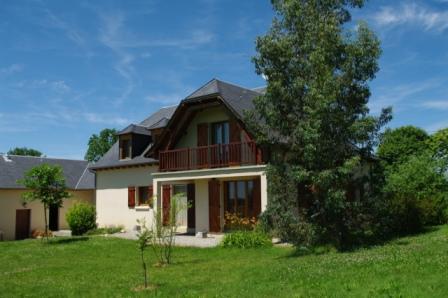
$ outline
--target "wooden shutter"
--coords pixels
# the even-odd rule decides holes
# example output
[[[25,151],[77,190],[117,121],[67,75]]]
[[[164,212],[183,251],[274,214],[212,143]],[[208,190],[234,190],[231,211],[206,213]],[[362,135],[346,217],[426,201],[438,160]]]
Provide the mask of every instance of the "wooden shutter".
[[[162,218],[163,224],[163,225],[167,225],[169,224],[170,216],[170,211],[171,191],[171,186],[169,185],[163,185],[162,196],[162,212],[163,220]]]
[[[134,208],[135,206],[135,188],[134,186],[130,186],[129,188],[128,186],[128,207],[130,208]]]
[[[229,122],[229,135],[230,143],[237,143],[241,142],[241,130],[240,126],[236,120],[234,120]]]
[[[209,127],[208,123],[201,123],[197,125],[197,146],[207,146],[209,142],[208,141],[209,131],[208,133]]]
[[[153,207],[153,185],[149,185],[148,188],[148,203],[151,208]]]
[[[220,232],[221,230],[220,219],[220,184],[218,180],[214,179],[213,179],[209,181],[209,228],[210,232]]]
[[[229,146],[229,161],[230,165],[237,165],[241,163],[242,150],[241,137],[241,129],[237,121],[235,120],[229,122],[229,139],[231,144]]]
[[[260,178],[255,178],[257,179],[254,179],[253,198],[253,208],[254,216],[257,217],[260,215],[261,211],[261,182]]]
[[[200,147],[205,147],[203,148],[199,148],[197,149],[196,158],[196,163],[198,167],[198,168],[202,168],[207,167],[208,163],[208,148],[203,146],[208,146],[209,128],[209,127],[208,123],[202,123],[197,125],[197,146]]]

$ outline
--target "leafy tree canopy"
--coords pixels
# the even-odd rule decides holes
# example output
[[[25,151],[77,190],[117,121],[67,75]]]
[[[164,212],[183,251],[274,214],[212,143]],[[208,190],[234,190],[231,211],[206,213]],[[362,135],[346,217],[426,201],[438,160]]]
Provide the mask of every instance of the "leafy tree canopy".
[[[255,100],[255,111],[247,115],[248,121],[259,118],[263,121],[252,121],[250,125],[255,134],[258,143],[269,147],[274,154],[268,172],[281,176],[276,179],[270,179],[269,206],[270,214],[282,214],[283,226],[287,228],[301,220],[299,206],[301,185],[305,190],[314,189],[305,219],[315,221],[330,234],[341,235],[343,227],[342,218],[346,209],[345,186],[354,169],[359,166],[360,153],[370,154],[376,144],[380,128],[391,119],[391,109],[385,109],[379,117],[370,116],[367,105],[370,94],[368,82],[374,78],[378,68],[378,61],[381,51],[379,41],[373,32],[364,23],[360,23],[354,32],[346,24],[351,20],[350,9],[363,7],[364,0],[272,0],[276,16],[268,33],[256,40],[257,55],[253,58],[257,74],[265,76],[267,83],[266,93]]]
[[[444,163],[448,163],[448,128],[446,128],[438,131],[429,137],[428,141],[428,145],[430,150],[436,158],[441,158],[446,162]]]
[[[93,134],[90,138],[88,142],[88,149],[85,155],[85,159],[91,162],[95,162],[99,160],[112,146],[118,139],[117,130],[113,129],[104,129],[98,134]]]
[[[18,183],[24,185],[28,191],[23,193],[22,197],[25,202],[29,202],[37,200],[41,202],[44,208],[45,228],[45,234],[48,238],[48,229],[47,210],[49,206],[55,206],[62,207],[63,200],[70,196],[66,189],[65,180],[62,168],[56,165],[42,164],[32,168],[24,174],[24,178],[18,181]]]
[[[28,156],[32,156],[41,157],[43,154],[39,151],[35,149],[24,147],[16,147],[12,149],[11,149],[6,153],[9,155],[13,155]]]
[[[386,168],[391,167],[395,168],[397,166],[408,160],[410,156],[422,154],[426,150],[428,149],[428,144],[429,136],[423,129],[412,126],[405,126],[394,129],[387,129],[381,138],[381,141],[378,147],[377,155],[383,162]]]

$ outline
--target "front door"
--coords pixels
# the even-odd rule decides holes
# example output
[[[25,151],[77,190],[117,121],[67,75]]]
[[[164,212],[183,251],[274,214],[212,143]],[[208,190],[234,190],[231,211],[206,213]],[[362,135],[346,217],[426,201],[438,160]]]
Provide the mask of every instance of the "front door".
[[[58,231],[59,229],[59,224],[58,226],[59,218],[59,207],[56,205],[50,205],[49,210],[49,229],[52,231]]]
[[[213,179],[209,181],[209,228],[210,232],[220,232],[221,230],[220,219],[220,184],[218,180],[214,179]]]
[[[28,238],[30,233],[30,218],[31,210],[29,209],[17,209],[16,212],[15,239],[20,240]]]
[[[188,232],[194,232],[195,230],[196,223],[195,210],[195,184],[193,183],[187,185],[187,200],[188,204],[187,219],[187,224]]]

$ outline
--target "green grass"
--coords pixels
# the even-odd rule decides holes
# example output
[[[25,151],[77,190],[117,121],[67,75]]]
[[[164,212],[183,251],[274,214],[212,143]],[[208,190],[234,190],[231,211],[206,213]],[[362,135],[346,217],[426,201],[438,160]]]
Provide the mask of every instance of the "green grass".
[[[40,240],[0,243],[0,296],[10,297],[14,296],[55,297],[67,296],[98,297],[160,296],[169,297],[181,296],[198,297],[248,297],[261,296],[282,297],[448,297],[448,226],[443,226],[421,235],[398,239],[386,245],[345,253],[332,252],[320,255],[294,256],[292,248],[237,249],[214,248],[210,249],[176,248],[174,256],[174,264],[164,268],[150,267],[150,281],[158,285],[157,289],[138,293],[132,290],[142,283],[138,251],[135,242],[107,237],[60,239],[50,244],[42,244]],[[149,250],[149,262],[155,262]]]

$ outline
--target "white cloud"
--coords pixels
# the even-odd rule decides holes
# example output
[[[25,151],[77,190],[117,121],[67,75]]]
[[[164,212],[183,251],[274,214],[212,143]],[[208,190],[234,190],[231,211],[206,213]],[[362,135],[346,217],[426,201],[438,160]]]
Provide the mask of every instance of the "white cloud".
[[[385,27],[391,27],[399,25],[405,25],[405,24],[422,26],[426,31],[433,30],[439,32],[441,32],[448,28],[448,11],[438,11],[430,9],[414,3],[405,2],[398,6],[385,6],[380,9],[380,11],[373,16],[373,20],[380,26]]]
[[[90,123],[97,124],[106,124],[122,126],[126,125],[131,123],[131,120],[124,118],[120,116],[116,116],[103,114],[93,113],[83,113],[82,115],[85,120]]]
[[[407,101],[411,100],[414,96],[419,94],[425,91],[430,90],[439,86],[444,82],[439,79],[430,79],[425,81],[417,83],[410,83],[398,85],[388,88],[389,87],[384,87],[380,89],[375,93],[370,102],[369,105],[370,110],[374,113],[380,112],[382,108],[389,106],[393,106],[396,110],[397,105],[401,103],[406,100]]]
[[[35,80],[28,80],[20,81],[14,84],[15,87],[20,88],[43,89],[47,89],[53,91],[57,93],[66,93],[71,91],[71,87],[63,80],[55,80],[55,81],[44,79],[37,79]]]
[[[435,100],[433,101],[427,101],[422,103],[421,106],[425,108],[431,109],[444,110],[448,110],[448,100]]]
[[[13,64],[11,65],[6,67],[0,68],[0,74],[10,75],[16,73],[21,72],[24,68],[25,67],[21,64]]]

